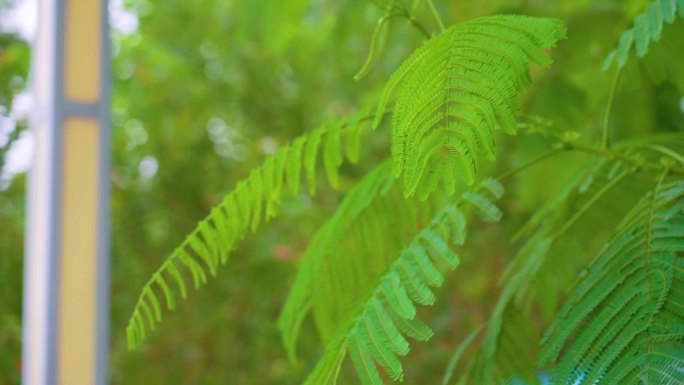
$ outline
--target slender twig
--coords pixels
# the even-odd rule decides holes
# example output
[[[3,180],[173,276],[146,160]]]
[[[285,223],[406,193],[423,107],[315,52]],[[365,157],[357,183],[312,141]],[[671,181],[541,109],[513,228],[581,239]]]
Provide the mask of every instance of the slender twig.
[[[609,97],[604,118],[602,134],[602,148],[606,149],[610,147],[610,137],[609,133],[610,129],[610,120],[611,120],[614,103],[615,94],[618,87],[619,81],[621,76],[622,70],[618,68],[615,75]]]
[[[572,218],[566,222],[562,228],[555,232],[552,238],[558,237],[568,230],[591,206],[629,174],[641,170],[661,171],[665,175],[669,173],[677,173],[684,174],[684,168],[677,168],[662,164],[649,162],[636,158],[629,157],[628,155],[615,151],[599,147],[594,147],[574,142],[561,142],[562,147],[551,150],[541,154],[520,166],[514,169],[504,173],[496,178],[501,181],[518,173],[564,150],[570,151],[575,150],[598,155],[608,159],[615,159],[632,166],[632,169],[623,171],[621,174],[606,184],[574,214]],[[678,154],[666,147],[655,145],[644,145],[667,155],[679,161],[684,161],[684,157]]]
[[[390,9],[387,10],[387,14],[384,18],[390,18],[399,16],[404,18],[408,20],[412,26],[422,33],[426,38],[426,39],[430,39],[432,36],[428,30],[419,22],[415,18],[411,10],[407,9],[403,4],[397,9],[394,9],[394,12],[390,13]]]
[[[415,19],[412,15],[407,13],[405,16],[409,21],[411,24],[413,26],[422,33],[423,33],[426,38],[426,39],[430,39],[432,37],[431,35],[426,28]]]
[[[679,162],[680,163],[684,164],[684,157],[673,150],[667,147],[651,143],[643,143],[634,147],[641,147],[653,150],[669,157]]]
[[[498,176],[497,179],[502,181],[562,151],[572,151],[574,150],[594,154],[609,159],[615,159],[633,167],[635,171],[641,169],[655,171],[662,171],[670,173],[684,174],[684,168],[673,167],[658,163],[648,162],[638,158],[633,158],[623,153],[617,151],[595,147],[574,142],[561,142],[560,147],[541,154],[535,157],[523,164]],[[684,157],[666,147],[648,143],[639,146],[646,147],[664,154],[684,164]]]
[[[618,176],[606,184],[573,215],[565,224],[562,228],[555,232],[551,238],[557,238],[570,228],[588,209],[606,193],[613,187],[619,183],[623,178],[630,174],[630,170],[625,170]]]
[[[540,162],[552,156],[557,154],[564,150],[561,148],[557,148],[552,150],[548,151],[537,156],[525,163],[518,167],[508,171],[500,175],[495,179],[502,181]]]
[[[433,15],[439,26],[441,32],[445,30],[445,25],[435,6],[434,5],[432,0],[427,0],[427,3]]]
[[[410,11],[404,8],[396,12],[387,14],[380,19],[378,23],[384,23],[395,17],[400,17],[404,18],[409,21],[411,25],[419,31],[428,39],[432,37],[426,28],[416,20]]]
[[[596,154],[609,159],[616,159],[637,169],[656,171],[662,171],[666,169],[671,173],[684,174],[684,168],[676,167],[670,167],[659,163],[649,162],[642,159],[632,157],[620,152],[582,144],[574,142],[572,143],[563,143],[564,148],[567,150],[576,150],[584,152]]]

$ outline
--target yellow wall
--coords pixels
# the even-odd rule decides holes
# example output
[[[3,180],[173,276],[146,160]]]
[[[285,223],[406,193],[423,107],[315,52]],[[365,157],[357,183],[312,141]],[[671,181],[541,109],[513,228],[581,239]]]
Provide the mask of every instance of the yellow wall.
[[[95,383],[97,270],[98,253],[98,196],[99,128],[97,120],[91,118],[67,117],[63,122],[60,258],[59,289],[58,300],[57,376],[59,385],[89,385]],[[64,79],[64,99],[71,102],[96,103],[100,100],[101,40],[101,8],[107,4],[101,0],[67,0],[65,4]]]
[[[67,0],[65,14],[65,46],[64,59],[65,97],[73,101],[82,101],[93,102],[98,100],[100,92],[99,85],[100,53],[101,37],[100,8],[107,5],[99,0]]]
[[[84,385],[94,383],[95,348],[95,310],[97,266],[98,182],[98,125],[96,120],[83,118],[68,118],[64,121],[63,152],[63,171],[61,199],[62,214],[60,224],[61,234],[59,287],[58,370],[58,385]]]

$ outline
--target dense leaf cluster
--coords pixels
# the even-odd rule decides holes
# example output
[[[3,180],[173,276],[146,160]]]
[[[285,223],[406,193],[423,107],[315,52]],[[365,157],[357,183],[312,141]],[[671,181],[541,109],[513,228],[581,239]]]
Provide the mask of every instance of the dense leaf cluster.
[[[534,82],[530,64],[550,65],[549,49],[566,35],[564,23],[553,18],[499,15],[473,19],[447,28],[427,40],[404,61],[384,85],[372,128],[381,127],[391,112],[391,156],[365,174],[312,237],[278,321],[285,348],[294,363],[297,342],[308,330],[306,319],[310,314],[325,351],[305,382],[309,384],[336,384],[348,353],[362,384],[383,384],[385,377],[401,381],[406,374],[400,359],[409,353],[408,337],[425,342],[434,332],[418,318],[416,304],[433,305],[437,298],[433,291],[445,282],[445,273],[463,263],[453,249],[466,250],[467,208],[473,207],[487,223],[499,221],[504,213],[492,202],[502,197],[504,180],[564,153],[576,154],[574,176],[535,213],[515,238],[526,240],[502,275],[502,289],[478,344],[473,333],[457,348],[445,379],[478,384],[536,382],[539,371],[551,377],[553,383],[683,383],[682,356],[684,345],[684,283],[683,164],[681,131],[663,138],[628,136],[611,144],[612,112],[619,76],[612,86],[600,140],[586,141],[576,130],[558,131],[545,117],[524,115],[521,94]],[[322,163],[332,188],[342,188],[340,171],[345,153],[351,162],[357,162],[364,143],[360,138],[363,117],[358,113],[351,118],[315,129],[277,150],[236,185],[158,269],[143,288],[128,326],[129,347],[136,347],[162,317],[162,297],[169,309],[174,308],[178,291],[185,299],[190,278],[198,287],[226,261],[240,239],[278,214],[283,195],[299,195],[302,174],[313,196],[318,165]],[[638,57],[646,56],[650,43],[663,35],[663,23],[673,23],[681,2],[661,0],[649,3],[606,61],[608,67],[617,58],[619,75],[629,63],[628,55],[634,41]],[[491,162],[500,159],[497,133],[541,135],[552,149],[494,179],[481,168],[482,156]],[[592,214],[618,219],[608,227],[610,236],[596,251],[581,254],[575,237]],[[384,15],[377,25],[382,28],[390,17],[404,18],[424,31],[412,12],[429,7],[440,26],[443,22],[431,1],[416,1],[409,6],[400,1],[380,2]],[[370,54],[358,77],[366,75],[380,56],[377,28]],[[460,373],[453,373],[465,351],[470,351]],[[571,117],[573,111],[553,111]],[[540,341],[538,330],[547,330]],[[624,206],[632,198],[635,207]]]

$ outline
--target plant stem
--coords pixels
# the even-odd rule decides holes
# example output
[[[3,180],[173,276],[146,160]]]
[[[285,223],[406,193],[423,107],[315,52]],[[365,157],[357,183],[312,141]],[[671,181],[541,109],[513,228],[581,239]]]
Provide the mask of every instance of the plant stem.
[[[570,228],[592,205],[613,187],[619,183],[623,178],[627,176],[630,172],[626,170],[606,184],[573,215],[565,224],[562,228],[555,232],[551,238],[557,238]]]
[[[425,35],[426,39],[430,39],[432,37],[425,27],[420,24],[412,15],[407,13],[405,16],[413,26]]]
[[[679,162],[680,163],[684,164],[684,157],[673,150],[667,147],[651,143],[645,143],[637,146],[640,147],[647,148],[660,153],[669,157]]]
[[[610,120],[611,120],[615,94],[618,86],[622,71],[620,68],[618,68],[615,75],[609,97],[603,124],[602,137],[602,148],[606,149],[610,147],[609,139],[609,134]]]
[[[640,159],[630,157],[622,153],[601,148],[585,145],[578,143],[566,143],[568,142],[562,144],[566,150],[576,150],[596,154],[609,159],[616,159],[633,166],[637,169],[642,169],[656,171],[662,171],[667,169],[671,172],[679,174],[684,174],[684,168],[676,167],[668,167],[662,164],[644,161]]]
[[[502,174],[495,179],[502,181],[544,160],[547,158],[559,153],[564,150],[561,148],[557,148],[552,150],[551,150],[541,154],[535,157],[522,165],[518,167],[508,171]]]
[[[432,0],[427,0],[427,3],[432,13],[440,28],[440,32],[445,30],[445,26],[443,21],[436,8]]]
[[[641,169],[671,173],[684,174],[684,168],[672,167],[657,163],[643,161],[637,158],[633,158],[619,152],[592,146],[585,145],[578,143],[561,143],[562,147],[551,150],[541,154],[535,157],[523,164],[498,176],[496,179],[502,181],[542,161],[563,151],[570,151],[575,150],[598,155],[610,159],[616,159],[637,169]],[[662,153],[684,164],[684,157],[666,147],[652,144],[644,144],[643,147],[649,148]]]

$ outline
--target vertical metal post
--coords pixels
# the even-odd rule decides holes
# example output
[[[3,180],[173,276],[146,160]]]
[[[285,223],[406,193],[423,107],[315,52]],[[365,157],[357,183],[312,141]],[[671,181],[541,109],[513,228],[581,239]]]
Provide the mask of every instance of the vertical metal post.
[[[108,346],[109,294],[109,226],[108,220],[109,168],[109,42],[106,0],[40,0],[39,29],[33,52],[32,65],[32,88],[36,106],[31,122],[36,144],[33,167],[30,173],[25,246],[22,375],[23,385],[104,385],[107,380],[106,362]]]

